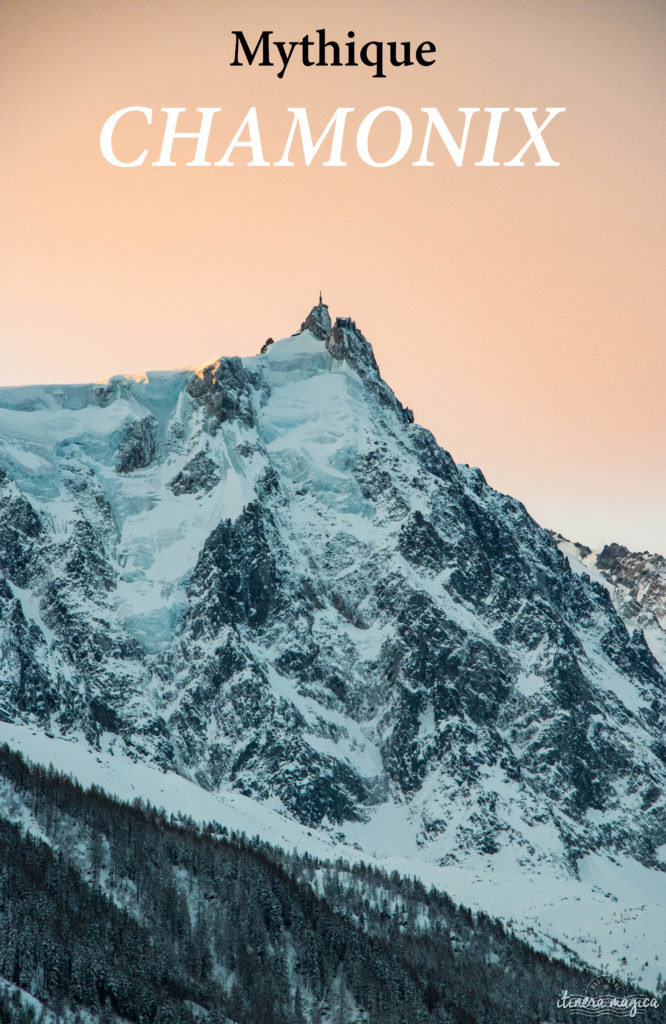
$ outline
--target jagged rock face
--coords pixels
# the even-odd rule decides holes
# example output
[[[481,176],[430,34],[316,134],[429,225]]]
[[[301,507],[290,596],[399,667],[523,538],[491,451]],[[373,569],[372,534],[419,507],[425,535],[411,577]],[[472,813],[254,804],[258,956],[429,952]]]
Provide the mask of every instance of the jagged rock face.
[[[356,327],[355,322],[349,318],[337,318],[333,328],[326,340],[326,348],[335,359],[346,359],[363,377],[377,378],[379,371],[371,346]]]
[[[164,375],[51,395],[49,388],[0,392],[0,565],[0,679],[3,716],[33,720],[56,731],[84,733],[89,742],[112,743],[177,769],[211,788],[231,784],[250,796],[276,800],[308,824],[361,819],[386,802],[408,805],[415,832],[454,859],[470,849],[492,854],[511,842],[529,857],[576,857],[602,847],[625,850],[651,864],[666,836],[665,677],[639,630],[628,632],[604,585],[571,568],[553,537],[534,522],[520,503],[489,488],[480,471],[456,464],[382,382],[372,348],[350,319],[330,323],[326,307],[318,305],[295,336],[276,342],[252,359],[223,359],[197,373]],[[116,472],[117,453],[149,428],[155,443],[150,460]]]
[[[633,552],[618,544],[609,544],[597,552],[581,544],[568,541],[556,534],[561,548],[568,558],[574,571],[587,573],[607,588],[614,606],[630,634],[637,632],[642,635],[654,656],[662,667],[666,670],[666,557],[648,552]]]
[[[208,413],[206,424],[211,433],[215,433],[220,424],[238,419],[252,427],[254,423],[252,396],[252,390],[255,383],[252,375],[247,372],[241,359],[234,357],[220,360],[191,377],[186,386],[187,393]]]
[[[666,627],[666,558],[656,554],[631,552],[625,547],[615,543],[605,546],[596,557],[596,567],[617,586],[625,588],[637,604],[653,613],[662,628]]]
[[[319,340],[326,341],[331,331],[331,322],[327,304],[323,303],[320,298],[320,302],[310,312],[304,321],[301,326],[301,331],[307,331]]]
[[[116,470],[120,473],[128,473],[148,467],[154,459],[156,450],[155,421],[151,415],[134,421],[129,425],[119,446],[116,453]]]
[[[217,462],[203,451],[199,451],[174,477],[168,486],[175,495],[195,493],[199,491],[210,491],[219,483],[220,477]]]

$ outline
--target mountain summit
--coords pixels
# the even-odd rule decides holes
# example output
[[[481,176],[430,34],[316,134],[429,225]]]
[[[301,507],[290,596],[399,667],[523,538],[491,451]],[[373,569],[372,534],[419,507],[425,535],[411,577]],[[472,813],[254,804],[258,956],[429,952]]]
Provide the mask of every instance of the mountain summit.
[[[326,340],[330,334],[331,328],[331,322],[327,304],[323,303],[322,297],[320,292],[319,302],[310,312],[304,321],[301,326],[301,331],[308,331],[321,340]]]
[[[171,768],[211,790],[232,787],[311,826],[353,830],[389,822],[443,864],[510,851],[524,864],[552,863],[575,875],[583,859],[599,851],[658,866],[666,843],[665,676],[639,629],[629,633],[603,585],[572,569],[554,538],[531,518],[521,503],[490,488],[479,470],[456,465],[382,380],[371,346],[350,318],[332,319],[320,300],[295,335],[275,342],[254,358],[222,358],[195,372],[154,373],[139,381],[117,376],[104,385],[0,390],[0,702],[2,717]]]

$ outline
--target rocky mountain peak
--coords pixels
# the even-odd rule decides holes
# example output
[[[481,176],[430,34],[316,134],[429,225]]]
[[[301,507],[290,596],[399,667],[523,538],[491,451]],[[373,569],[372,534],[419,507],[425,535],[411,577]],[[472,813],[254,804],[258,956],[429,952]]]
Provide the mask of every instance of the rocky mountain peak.
[[[542,911],[550,922],[553,886],[580,885],[608,900],[609,932],[626,926],[606,878],[625,869],[662,887],[666,862],[666,635],[657,618],[666,614],[666,559],[612,545],[599,554],[544,531],[519,502],[490,488],[480,471],[457,465],[382,380],[372,348],[352,319],[331,319],[321,297],[298,334],[265,347],[263,357],[223,357],[193,372],[153,373],[137,381],[119,377],[96,387],[0,389],[0,722],[49,733],[98,752],[171,769],[215,793],[246,801],[253,821],[273,808],[293,836],[302,827],[374,854],[400,842],[403,858],[421,858],[467,888],[483,864],[495,895],[500,869],[511,879],[542,878]],[[639,930],[645,928],[634,907],[654,903],[621,881]],[[561,917],[569,941],[569,909]]]
[[[178,771],[215,793],[231,789],[258,802],[275,800],[292,820],[372,842],[389,821],[438,864],[463,866],[473,858],[505,858],[572,877],[585,857],[622,854],[661,874],[666,843],[666,679],[640,630],[654,627],[628,604],[663,582],[662,563],[618,550],[603,555],[623,581],[622,603],[611,604],[607,577],[570,544],[565,555],[518,501],[494,491],[479,472],[456,464],[383,382],[371,346],[351,318],[331,320],[322,299],[305,320],[301,336],[279,339],[259,357],[224,357],[192,373],[155,373],[118,394],[83,389],[0,392],[0,720],[23,723]]]
[[[369,374],[373,377],[379,377],[379,369],[375,359],[372,347],[351,318],[347,317],[338,317],[325,345],[334,358],[347,360],[359,373],[363,377]]]
[[[596,567],[613,583],[627,589],[632,598],[655,615],[662,628],[666,628],[666,560],[663,556],[646,551],[634,552],[617,543],[606,544],[596,558]]]
[[[323,301],[320,293],[318,305],[314,306],[304,321],[301,326],[301,331],[307,330],[320,340],[325,341],[329,336],[331,329],[331,321],[327,305]]]

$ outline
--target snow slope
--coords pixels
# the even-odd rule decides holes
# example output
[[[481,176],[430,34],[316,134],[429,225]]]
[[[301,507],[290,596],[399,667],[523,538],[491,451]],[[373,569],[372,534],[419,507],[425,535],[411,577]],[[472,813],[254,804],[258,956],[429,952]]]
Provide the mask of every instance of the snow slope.
[[[458,902],[498,917],[530,945],[573,963],[583,963],[654,989],[663,970],[666,873],[655,873],[626,858],[591,855],[582,861],[578,879],[566,872],[542,871],[507,851],[499,858],[478,855],[467,858],[464,864],[441,865],[442,845],[417,846],[409,816],[404,809],[384,806],[367,823],[312,830],[295,821],[269,801],[259,802],[231,790],[212,793],[172,772],[130,760],[121,754],[96,750],[79,741],[45,736],[27,726],[0,723],[0,740],[35,763],[50,765],[76,779],[85,787],[95,785],[121,800],[143,799],[173,815],[184,814],[203,824],[212,822],[287,850],[295,849],[325,860],[365,861],[445,890]]]

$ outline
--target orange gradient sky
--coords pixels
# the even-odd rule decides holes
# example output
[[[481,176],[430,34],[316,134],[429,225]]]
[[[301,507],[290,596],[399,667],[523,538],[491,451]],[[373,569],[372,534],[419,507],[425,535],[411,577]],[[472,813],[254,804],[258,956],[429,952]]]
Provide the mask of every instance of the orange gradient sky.
[[[242,4],[236,0],[3,0],[0,4],[1,265],[0,385],[94,380],[110,374],[203,363],[220,355],[255,355],[266,337],[293,333],[322,289],[333,315],[351,315],[372,343],[385,379],[457,460],[480,465],[492,485],[518,496],[541,523],[594,546],[615,539],[635,548],[666,551],[666,474],[664,469],[666,358],[663,327],[665,4],[646,0],[423,0],[312,5],[298,0]],[[355,122],[379,105],[401,106],[413,118],[416,152],[393,168],[373,169],[360,162],[348,135],[346,168],[305,167],[249,168],[187,168],[194,143],[175,142],[176,168],[114,169],[99,154],[99,131],[111,112],[131,104],[155,108],[154,126],[162,125],[161,106],[183,106],[195,114],[182,130],[197,128],[196,106],[221,106],[211,140],[211,159],[218,159],[250,105],[258,108],[267,160],[279,159],[290,120],[288,106],[307,106],[317,136],[337,106],[355,107]],[[433,168],[416,168],[421,106],[437,106],[455,131],[458,106],[567,107],[544,135],[559,168],[476,168],[484,139],[470,135],[470,155],[459,169],[433,141]],[[430,40],[438,46],[435,66],[390,70],[386,79],[374,79],[367,68],[289,68],[280,82],[271,68],[232,68],[232,29],[289,40],[322,27],[334,38]],[[117,137],[131,155],[148,145],[151,161],[159,155],[159,126],[148,130],[139,120]],[[507,160],[524,141],[520,131],[509,149]]]

